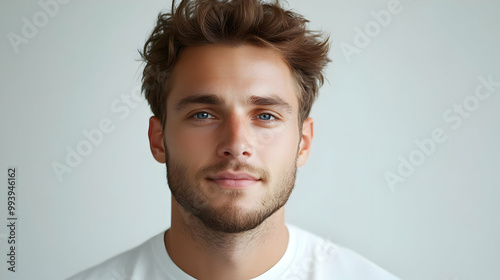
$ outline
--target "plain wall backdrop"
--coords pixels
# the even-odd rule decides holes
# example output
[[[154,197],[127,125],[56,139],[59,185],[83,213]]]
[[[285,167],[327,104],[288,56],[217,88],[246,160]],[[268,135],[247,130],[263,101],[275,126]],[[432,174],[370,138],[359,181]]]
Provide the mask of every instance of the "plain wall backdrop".
[[[499,279],[500,213],[500,122],[500,30],[500,1],[360,0],[349,1],[331,0],[290,0],[285,5],[305,15],[313,29],[320,29],[330,35],[332,43],[331,62],[326,72],[328,78],[311,113],[316,122],[312,153],[307,164],[300,169],[295,189],[287,206],[287,221],[355,251],[403,279],[436,280]],[[0,279],[62,279],[141,243],[170,225],[170,195],[166,182],[164,166],[156,162],[150,154],[147,133],[150,110],[139,91],[142,68],[137,50],[142,47],[153,28],[159,11],[170,8],[170,1],[3,1],[0,5],[0,198]],[[8,169],[16,166],[16,273],[8,271]]]

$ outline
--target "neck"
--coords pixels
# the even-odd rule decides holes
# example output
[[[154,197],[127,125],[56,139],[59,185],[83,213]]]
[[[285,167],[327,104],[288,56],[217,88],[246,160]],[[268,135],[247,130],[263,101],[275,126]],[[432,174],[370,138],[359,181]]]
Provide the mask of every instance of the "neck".
[[[170,257],[177,266],[193,277],[199,279],[247,279],[254,278],[268,270],[278,262],[285,252],[288,244],[288,231],[284,222],[284,206],[254,229],[240,233],[226,233],[216,231],[207,227],[196,217],[189,213],[172,198],[172,217],[171,228],[165,233],[165,245]]]

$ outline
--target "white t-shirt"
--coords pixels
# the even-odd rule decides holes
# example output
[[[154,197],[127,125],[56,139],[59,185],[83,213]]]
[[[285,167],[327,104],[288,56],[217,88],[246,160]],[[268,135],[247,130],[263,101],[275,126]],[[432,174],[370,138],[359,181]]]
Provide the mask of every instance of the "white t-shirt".
[[[289,232],[289,243],[285,253],[275,266],[252,280],[366,280],[398,280],[398,278],[387,272],[356,253],[296,227],[287,224]],[[116,256],[94,267],[88,269],[74,276],[68,280],[92,280],[101,279],[124,280],[152,280],[157,279],[180,280],[190,280],[195,279],[183,271],[171,260],[164,246],[164,232],[162,232],[137,247]]]

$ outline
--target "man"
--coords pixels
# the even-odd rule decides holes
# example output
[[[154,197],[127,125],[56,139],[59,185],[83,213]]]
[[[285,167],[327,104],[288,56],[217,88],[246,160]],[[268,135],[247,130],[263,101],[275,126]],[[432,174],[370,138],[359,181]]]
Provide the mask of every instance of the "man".
[[[310,152],[313,135],[313,121],[308,115],[323,79],[322,71],[327,62],[328,44],[320,35],[305,29],[306,20],[298,14],[282,9],[278,3],[264,4],[256,0],[227,1],[207,0],[183,1],[168,14],[159,14],[157,25],[142,52],[145,63],[143,89],[154,114],[149,123],[150,150],[157,161],[166,164],[168,184],[172,194],[172,212],[171,227],[139,246],[79,274],[72,279],[220,279],[398,279],[355,253],[285,223],[285,205],[294,186],[297,167],[304,165]]]

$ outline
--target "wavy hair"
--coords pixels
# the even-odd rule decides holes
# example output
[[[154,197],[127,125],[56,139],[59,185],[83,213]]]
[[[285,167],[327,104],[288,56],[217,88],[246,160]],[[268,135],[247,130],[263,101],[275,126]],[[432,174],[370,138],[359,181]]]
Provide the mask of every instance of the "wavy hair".
[[[290,68],[298,88],[299,112],[299,125],[303,122],[308,116],[319,89],[324,82],[323,69],[330,60],[328,56],[329,46],[328,37],[324,38],[322,33],[307,29],[308,20],[301,15],[292,11],[283,9],[279,0],[272,3],[264,3],[259,0],[183,0],[176,6],[173,0],[171,11],[159,14],[155,28],[140,53],[145,63],[142,80],[142,89],[154,115],[158,117],[164,126],[166,119],[166,102],[169,90],[169,79],[179,57],[180,52],[187,47],[211,44],[243,45],[247,44],[272,48],[278,52]]]

